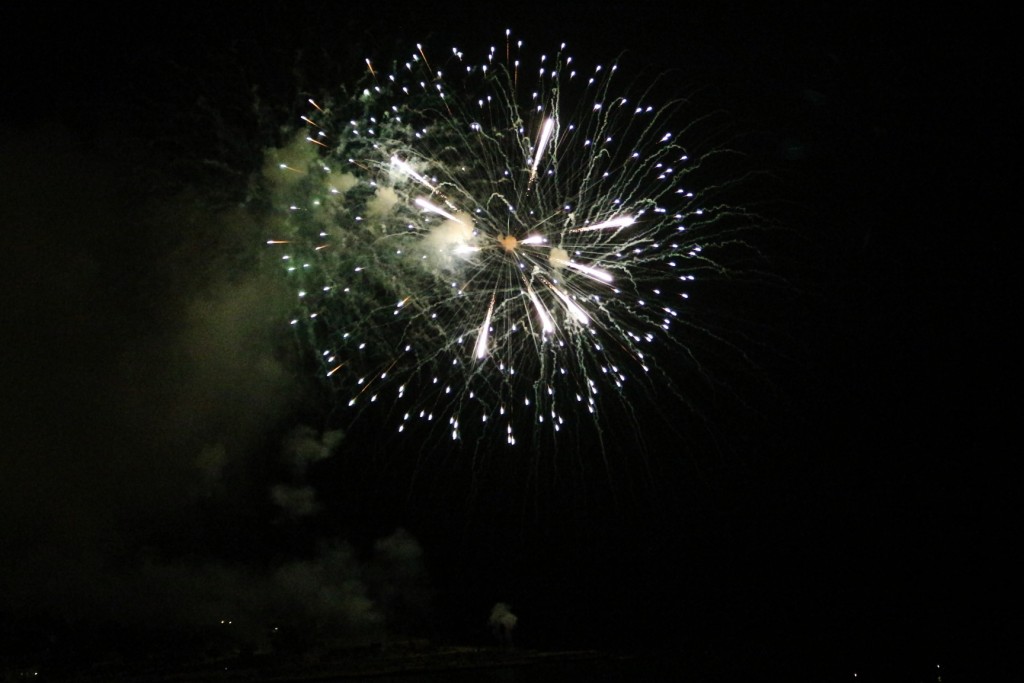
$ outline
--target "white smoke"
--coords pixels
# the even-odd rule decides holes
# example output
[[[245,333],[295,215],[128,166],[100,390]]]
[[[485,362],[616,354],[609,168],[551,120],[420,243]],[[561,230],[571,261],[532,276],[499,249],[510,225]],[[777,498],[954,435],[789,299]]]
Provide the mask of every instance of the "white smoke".
[[[512,633],[518,621],[518,617],[511,612],[511,608],[509,604],[502,602],[495,604],[491,611],[489,622],[490,626],[495,637],[501,645],[512,645]]]
[[[473,217],[466,213],[460,213],[432,228],[422,241],[422,246],[431,263],[441,269],[451,269],[460,261],[468,258],[478,250],[475,242]]]
[[[335,448],[343,438],[343,432],[338,430],[325,432],[321,435],[310,427],[300,425],[294,429],[285,437],[281,454],[282,458],[291,471],[292,481],[288,483],[278,483],[271,487],[270,494],[271,500],[290,518],[308,517],[319,511],[320,506],[316,499],[315,489],[306,482],[307,471],[310,466],[329,457]]]
[[[279,484],[271,487],[271,499],[288,517],[296,518],[309,516],[319,511],[320,506],[316,499],[315,490],[309,486],[294,486],[286,484]]]
[[[375,192],[374,197],[367,201],[367,217],[372,218],[380,218],[388,215],[399,201],[398,195],[393,188],[387,187],[378,187]]]

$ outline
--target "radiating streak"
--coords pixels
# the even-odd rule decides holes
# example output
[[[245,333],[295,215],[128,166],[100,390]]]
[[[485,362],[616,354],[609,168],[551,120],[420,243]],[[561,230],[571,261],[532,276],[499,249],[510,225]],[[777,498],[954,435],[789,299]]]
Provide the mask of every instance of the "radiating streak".
[[[492,295],[490,304],[483,323],[478,334],[474,354],[477,359],[483,359],[487,354],[487,345],[491,320],[495,303],[495,297]]]
[[[543,334],[552,334],[555,330],[555,326],[550,316],[537,295],[532,288],[527,285],[526,291],[536,310],[541,321],[542,330]]]
[[[392,156],[390,160],[392,164],[404,173],[415,180],[428,188],[432,191],[436,189],[432,183],[423,176],[414,170],[411,165],[396,156]]]
[[[435,213],[456,222],[464,225],[465,223],[452,214],[433,204],[424,198],[420,197],[414,200],[414,203],[424,209],[425,211]]]
[[[626,227],[630,226],[635,222],[635,218],[631,217],[619,217],[600,223],[569,230],[569,232],[586,232]]]
[[[611,274],[606,271],[574,262],[574,261],[569,260],[566,265],[595,279],[608,283],[614,282]]]
[[[565,293],[559,288],[553,285],[548,285],[551,289],[563,302],[572,317],[582,324],[589,324],[590,319],[586,312]]]
[[[543,155],[550,140],[554,125],[554,119],[548,118],[544,122],[537,145],[532,164],[529,181],[532,184],[536,177],[537,170],[540,160]]]

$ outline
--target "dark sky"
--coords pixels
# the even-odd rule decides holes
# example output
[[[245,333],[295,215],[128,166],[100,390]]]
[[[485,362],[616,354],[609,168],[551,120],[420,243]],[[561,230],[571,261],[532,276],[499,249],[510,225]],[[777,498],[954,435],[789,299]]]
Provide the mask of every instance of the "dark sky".
[[[0,635],[17,651],[100,622],[115,633],[159,618],[174,632],[203,632],[231,614],[257,632],[269,619],[325,624],[355,641],[405,627],[456,639],[483,639],[490,606],[503,599],[520,615],[520,641],[538,647],[713,641],[851,643],[973,649],[1008,612],[1002,579],[1009,554],[1012,361],[1008,346],[1013,317],[1007,280],[1015,215],[1001,167],[1009,158],[1009,56],[998,16],[900,12],[887,5],[811,11],[795,3],[754,10],[629,5],[628,12],[574,11],[515,3],[464,12],[437,6],[285,2],[271,9],[97,10],[23,17],[2,9],[4,82],[0,100],[0,222],[4,231],[0,488]],[[281,143],[306,97],[360,76],[364,57],[407,53],[414,44],[480,46],[500,42],[507,26],[540,50],[564,40],[592,62],[624,54],[623,67],[672,72],[666,94],[677,83],[732,119],[738,144],[771,180],[756,196],[779,229],[764,236],[769,268],[787,283],[741,299],[740,334],[759,337],[754,365],[726,378],[745,401],[701,394],[679,440],[651,428],[642,458],[616,440],[607,454],[527,453],[525,459],[567,459],[560,477],[531,480],[528,466],[499,457],[422,446],[416,438],[375,448],[377,424],[360,424],[343,439],[330,430],[343,427],[297,358],[286,325],[290,297],[262,248],[266,218],[252,189],[267,148]]]

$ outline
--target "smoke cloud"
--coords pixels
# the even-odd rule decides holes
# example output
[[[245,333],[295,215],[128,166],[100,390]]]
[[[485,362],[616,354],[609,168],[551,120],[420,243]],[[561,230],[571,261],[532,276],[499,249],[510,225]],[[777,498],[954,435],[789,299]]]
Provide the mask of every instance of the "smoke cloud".
[[[5,313],[0,455],[0,620],[9,624],[78,624],[85,632],[98,623],[192,635],[230,643],[262,643],[275,628],[352,642],[378,640],[403,609],[424,606],[422,553],[414,538],[403,530],[364,549],[314,527],[295,528],[321,509],[309,470],[341,447],[342,433],[290,427],[306,387],[295,361],[289,318],[295,294],[284,287],[278,264],[268,261],[263,236],[273,233],[273,216],[252,206],[215,201],[203,193],[164,185],[58,127],[46,129],[47,154],[39,153],[40,130],[0,130],[0,223],[20,249],[3,270],[0,295]],[[304,541],[275,549],[274,540],[284,536],[283,522]]]
[[[505,645],[512,645],[512,633],[518,621],[518,617],[512,613],[510,604],[499,602],[493,606],[489,619],[489,624],[495,637],[500,644]]]

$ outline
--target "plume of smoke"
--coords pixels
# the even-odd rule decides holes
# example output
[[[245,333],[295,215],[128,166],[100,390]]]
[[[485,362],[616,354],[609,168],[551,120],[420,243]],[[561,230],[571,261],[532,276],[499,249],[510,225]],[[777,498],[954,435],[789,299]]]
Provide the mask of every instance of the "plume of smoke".
[[[285,438],[280,456],[291,473],[292,482],[272,485],[270,492],[271,500],[290,518],[307,517],[319,511],[320,506],[316,499],[316,490],[307,483],[307,469],[314,464],[328,458],[343,438],[341,430],[329,431],[322,434],[307,426],[301,425],[292,430]]]
[[[340,430],[330,431],[320,434],[315,430],[307,426],[300,425],[285,437],[282,454],[285,459],[293,468],[297,475],[304,476],[307,468],[311,465],[329,457],[334,449],[341,441],[344,435]]]
[[[271,499],[289,518],[297,518],[306,517],[314,514],[320,510],[320,506],[316,499],[316,492],[310,485],[296,486],[285,484],[276,484],[271,489]]]
[[[415,538],[403,528],[399,528],[390,535],[374,542],[373,556],[367,567],[367,578],[374,595],[388,622],[390,631],[396,635],[410,635],[429,631],[429,606],[432,595],[426,581],[426,574],[423,558],[423,549]]]
[[[518,621],[518,617],[512,612],[509,604],[502,602],[498,602],[493,606],[489,619],[489,624],[494,635],[500,645],[507,646],[512,646],[512,633]]]
[[[273,554],[243,539],[265,537],[267,531],[252,498],[271,499],[288,517],[305,518],[317,511],[317,500],[307,472],[336,448],[343,434],[298,427],[273,454],[263,453],[269,437],[290,414],[300,390],[286,349],[291,293],[259,266],[266,254],[252,234],[268,232],[265,215],[241,205],[211,205],[199,191],[164,194],[132,191],[145,180],[88,152],[75,137],[57,130],[48,132],[60,152],[42,156],[31,135],[16,136],[0,128],[0,171],[13,181],[0,188],[6,224],[28,250],[5,271],[0,298],[15,324],[4,331],[12,347],[2,363],[11,401],[0,418],[0,548],[0,622],[52,628],[71,623],[78,632],[127,630],[217,643],[226,628],[232,642],[261,643],[273,625],[288,625],[304,638],[335,637],[354,642],[379,640],[395,597],[376,598],[380,586],[413,586],[420,567],[412,554],[371,566],[347,543],[323,541],[319,551]],[[218,529],[226,529],[242,543],[226,548]],[[267,456],[284,476],[268,478]],[[414,548],[411,537],[398,547]]]

